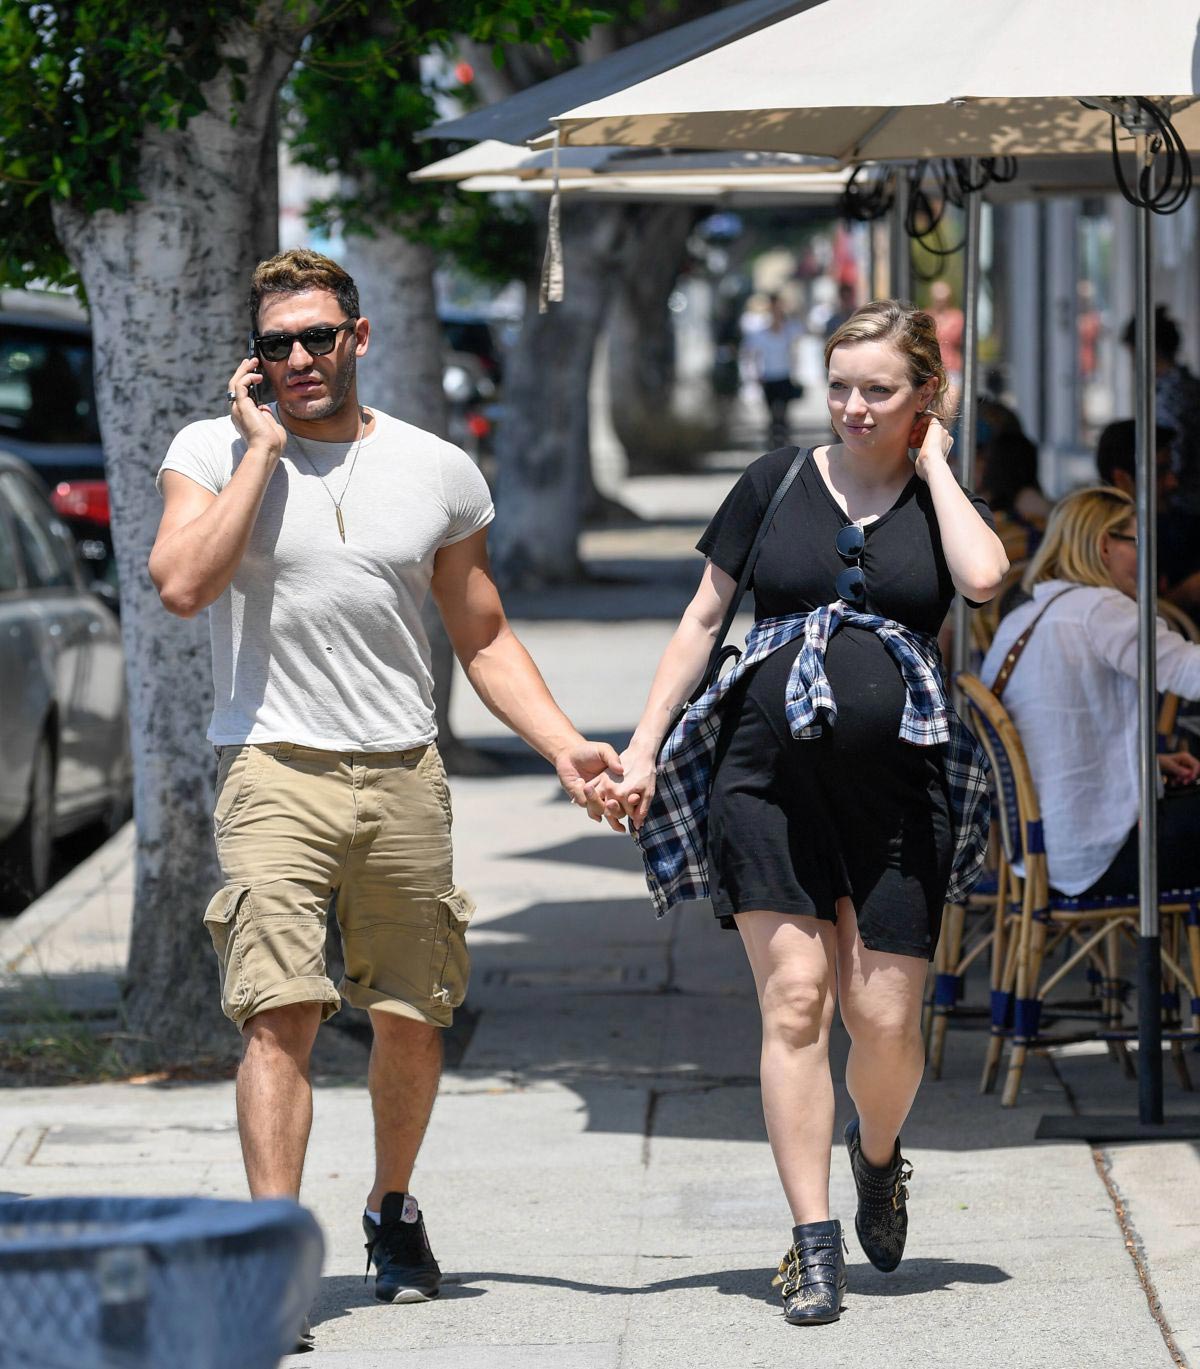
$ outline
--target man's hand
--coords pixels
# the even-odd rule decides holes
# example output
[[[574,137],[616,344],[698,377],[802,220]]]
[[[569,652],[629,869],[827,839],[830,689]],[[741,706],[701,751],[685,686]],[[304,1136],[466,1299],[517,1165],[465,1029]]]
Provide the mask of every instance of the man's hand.
[[[235,397],[231,402],[231,413],[235,426],[248,445],[259,448],[276,463],[282,454],[287,442],[287,431],[277,420],[269,406],[255,403],[249,392],[250,386],[262,384],[263,378],[256,358],[247,358],[240,363],[229,383],[228,392]]]
[[[641,829],[656,788],[656,761],[654,756],[632,745],[621,754],[618,776],[602,775],[587,785],[590,813],[596,805],[610,823],[625,817],[629,818],[634,828]]]
[[[1200,760],[1186,752],[1164,753],[1158,757],[1159,765],[1167,784],[1171,787],[1195,783],[1200,775]]]
[[[610,770],[619,776],[623,770],[615,749],[606,743],[589,741],[581,737],[578,742],[563,748],[555,757],[555,768],[562,787],[575,804],[586,808],[594,821],[600,821],[602,816],[601,806],[590,801],[586,789],[587,783]],[[614,830],[624,831],[623,824],[610,817],[609,822]]]

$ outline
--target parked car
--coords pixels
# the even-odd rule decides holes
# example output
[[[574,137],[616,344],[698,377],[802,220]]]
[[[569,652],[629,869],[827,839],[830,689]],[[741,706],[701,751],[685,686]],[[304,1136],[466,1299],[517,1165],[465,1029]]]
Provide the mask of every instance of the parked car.
[[[130,811],[132,776],[124,667],[119,626],[113,613],[89,587],[69,530],[55,512],[30,466],[15,456],[0,451],[0,868],[0,907],[10,910],[23,906],[47,888],[54,839],[100,819],[115,829]]]
[[[104,463],[93,388],[93,348],[90,328],[82,307],[70,295],[0,290],[0,445],[29,463],[45,486],[58,513],[75,537],[77,548],[93,577],[109,586],[108,602],[115,610],[119,604]]]

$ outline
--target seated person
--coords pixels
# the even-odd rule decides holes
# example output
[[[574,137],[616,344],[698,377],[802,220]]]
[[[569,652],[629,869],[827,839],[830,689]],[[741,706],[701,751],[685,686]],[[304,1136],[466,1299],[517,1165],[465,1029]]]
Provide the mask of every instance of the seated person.
[[[1037,446],[1020,430],[1004,430],[991,437],[980,466],[979,491],[986,499],[996,521],[996,531],[1011,562],[1029,559],[1038,546],[1052,505],[1039,485]]]
[[[1062,500],[1051,515],[1043,542],[1026,572],[1025,583],[1033,598],[1002,620],[980,671],[984,684],[992,685],[1010,648],[1037,618],[1001,698],[1019,730],[1041,806],[1051,886],[1067,895],[1129,895],[1136,892],[1138,843],[1138,607],[1136,603],[1137,543],[1133,500],[1115,488],[1097,487],[1076,491]],[[1200,760],[1182,752],[1158,757],[1167,787],[1158,807],[1159,885],[1164,890],[1200,884]],[[1200,645],[1190,643],[1157,620],[1158,687],[1188,699],[1200,699]]]
[[[1156,438],[1158,563],[1160,594],[1193,616],[1200,612],[1200,518],[1171,508],[1172,498],[1179,484],[1172,465],[1172,449],[1175,439],[1175,430],[1160,424],[1156,426]],[[1100,479],[1135,499],[1136,440],[1134,419],[1123,419],[1109,424],[1101,433],[1097,447],[1096,460]]]

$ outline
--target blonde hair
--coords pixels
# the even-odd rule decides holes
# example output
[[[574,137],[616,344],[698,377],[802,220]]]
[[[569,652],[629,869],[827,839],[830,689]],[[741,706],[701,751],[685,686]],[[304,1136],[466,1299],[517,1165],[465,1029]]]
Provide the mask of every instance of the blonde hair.
[[[1063,498],[1051,513],[1044,538],[1022,579],[1023,588],[1030,594],[1035,585],[1046,580],[1059,579],[1090,586],[1115,587],[1111,575],[1100,554],[1100,537],[1118,529],[1135,514],[1135,504],[1131,498],[1118,489],[1107,486],[1096,486],[1077,490]]]
[[[942,359],[934,320],[931,315],[903,301],[884,299],[872,301],[860,307],[834,332],[825,344],[824,359],[827,369],[832,352],[838,346],[870,341],[890,342],[905,359],[909,380],[914,389],[918,389],[932,379],[937,381],[936,392],[926,407],[944,423],[953,418],[949,397],[949,381]]]

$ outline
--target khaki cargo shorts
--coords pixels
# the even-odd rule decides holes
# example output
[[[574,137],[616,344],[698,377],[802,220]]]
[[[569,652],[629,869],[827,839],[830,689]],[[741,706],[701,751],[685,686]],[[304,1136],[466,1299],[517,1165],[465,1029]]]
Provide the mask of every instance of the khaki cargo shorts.
[[[219,747],[214,827],[224,886],[209,904],[204,918],[219,960],[223,1011],[237,1026],[266,1009],[302,1002],[320,1002],[323,1020],[338,1010],[341,994],[354,1006],[390,1012],[447,1028],[467,989],[469,961],[464,932],[474,910],[472,899],[452,882],[451,803],[441,760],[434,744],[391,753],[336,753],[285,743]],[[335,894],[346,972],[337,988],[325,974],[326,915]]]

